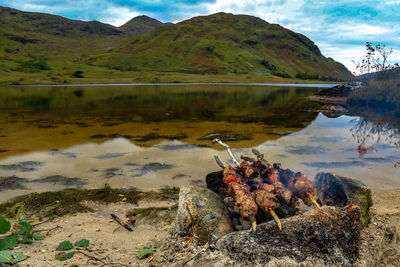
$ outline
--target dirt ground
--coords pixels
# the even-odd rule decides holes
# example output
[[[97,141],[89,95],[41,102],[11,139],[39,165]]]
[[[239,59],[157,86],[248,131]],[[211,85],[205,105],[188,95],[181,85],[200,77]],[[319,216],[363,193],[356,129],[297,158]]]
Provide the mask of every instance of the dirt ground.
[[[50,231],[45,231],[45,238],[30,245],[21,245],[13,251],[25,253],[24,254],[29,256],[27,260],[21,262],[20,266],[40,267],[43,266],[70,266],[74,264],[78,266],[143,266],[147,260],[137,260],[136,255],[142,248],[150,248],[158,246],[158,242],[165,237],[170,226],[161,222],[153,224],[137,222],[133,228],[133,232],[129,232],[110,217],[111,212],[126,222],[125,214],[130,210],[134,208],[159,207],[168,207],[175,203],[164,201],[153,201],[151,202],[141,202],[137,205],[125,203],[112,203],[107,205],[95,203],[86,203],[96,212],[81,213],[64,216],[39,225],[34,228],[38,230],[56,228]],[[62,262],[55,259],[55,255],[60,252],[56,250],[60,242],[68,240],[74,243],[82,239],[88,239],[90,244],[87,250],[80,250],[84,253],[91,256],[86,256],[79,252],[74,254],[73,258]],[[89,257],[93,256],[102,261]]]
[[[136,221],[133,232],[129,232],[110,217],[111,212],[117,215],[122,219],[127,220],[125,216],[126,212],[134,208],[159,207],[169,207],[176,203],[165,201],[143,201],[135,205],[121,202],[107,205],[94,203],[86,203],[96,211],[61,217],[38,225],[34,229],[55,229],[41,233],[46,233],[44,239],[29,245],[21,245],[14,250],[30,256],[18,266],[40,267],[45,266],[83,266],[180,266],[199,251],[202,247],[169,238],[167,242],[163,241],[167,236],[170,225],[163,221]],[[371,211],[373,216],[370,226],[362,231],[362,241],[359,260],[356,266],[400,266],[400,240],[397,232],[400,228],[400,190],[373,193],[374,204]],[[208,251],[195,259],[188,262],[185,266],[249,266],[232,261],[217,251]],[[69,260],[62,262],[53,259],[57,253],[56,249],[59,243],[65,240],[69,240],[73,243],[84,238],[90,240],[90,244],[87,250],[82,250],[78,252]],[[147,263],[148,259],[137,260],[136,255],[143,248],[160,247],[165,250],[170,246],[180,251],[170,254],[169,259],[162,253],[156,253],[153,261]],[[271,262],[266,266],[297,266],[289,259]],[[324,266],[314,263],[306,262],[299,266]]]

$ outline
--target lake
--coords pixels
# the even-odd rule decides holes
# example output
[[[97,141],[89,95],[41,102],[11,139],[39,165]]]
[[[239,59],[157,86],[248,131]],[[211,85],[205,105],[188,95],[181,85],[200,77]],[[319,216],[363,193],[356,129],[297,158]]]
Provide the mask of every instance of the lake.
[[[251,155],[251,147],[261,151],[269,162],[281,162],[283,167],[302,172],[312,179],[319,171],[330,172],[359,179],[377,191],[400,187],[400,168],[394,166],[400,159],[399,122],[375,114],[355,115],[349,114],[331,119],[320,112],[321,105],[305,98],[319,91],[323,85],[271,86],[260,84],[220,84],[216,85],[200,84],[184,84],[154,85],[144,84],[135,86],[70,86],[0,87],[0,202],[31,192],[40,192],[74,187],[83,188],[97,188],[108,184],[114,187],[148,190],[191,184],[204,185],[206,173],[219,170],[214,160],[214,154],[218,154],[224,163],[229,163],[228,154],[217,144],[211,144],[213,138],[220,138],[231,146],[236,156]],[[356,148],[362,143],[371,148],[367,153],[360,154]]]

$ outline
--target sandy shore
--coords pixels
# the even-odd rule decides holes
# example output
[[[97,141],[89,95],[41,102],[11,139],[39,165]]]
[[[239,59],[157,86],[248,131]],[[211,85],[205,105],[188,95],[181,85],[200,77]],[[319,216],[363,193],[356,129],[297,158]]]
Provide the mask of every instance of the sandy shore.
[[[176,203],[172,201],[141,201],[136,205],[122,202],[109,204],[85,203],[96,211],[92,212],[82,213],[60,217],[37,226],[36,230],[56,228],[50,231],[45,231],[45,238],[30,245],[20,245],[15,251],[21,252],[29,256],[27,260],[21,262],[21,266],[35,267],[40,266],[70,266],[74,264],[78,266],[160,266],[155,258],[152,263],[147,263],[147,259],[140,260],[136,258],[136,254],[143,248],[159,247],[161,242],[166,236],[170,226],[166,221],[137,221],[131,233],[111,219],[110,214],[113,213],[126,220],[125,216],[128,211],[134,208],[159,207],[169,207]],[[400,266],[400,241],[396,233],[396,229],[400,229],[400,189],[388,191],[373,193],[374,204],[371,210],[373,216],[371,223],[362,233],[362,245],[360,251],[360,259],[356,266]],[[90,245],[87,250],[76,253],[72,259],[62,262],[53,259],[57,253],[56,249],[59,243],[65,240],[69,240],[73,243],[84,238],[90,240]],[[201,256],[194,262],[190,262],[187,266],[207,266],[207,256]],[[394,241],[389,244],[384,243],[389,230],[394,232]]]

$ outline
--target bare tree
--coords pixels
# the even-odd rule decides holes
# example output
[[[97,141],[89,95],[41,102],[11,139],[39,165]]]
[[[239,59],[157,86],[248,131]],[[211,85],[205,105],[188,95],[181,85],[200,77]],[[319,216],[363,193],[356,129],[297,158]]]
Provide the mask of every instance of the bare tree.
[[[360,79],[363,83],[368,84],[371,80],[379,78],[380,79],[385,79],[392,69],[399,67],[399,63],[390,64],[388,58],[393,52],[393,48],[387,48],[386,45],[379,45],[381,44],[374,45],[370,42],[366,42],[366,48],[367,52],[361,61],[352,61],[356,66]]]

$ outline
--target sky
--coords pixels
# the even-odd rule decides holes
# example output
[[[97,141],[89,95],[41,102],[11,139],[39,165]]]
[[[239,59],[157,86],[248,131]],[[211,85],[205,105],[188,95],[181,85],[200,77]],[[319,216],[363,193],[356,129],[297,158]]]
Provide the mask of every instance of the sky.
[[[120,26],[134,17],[140,15],[146,15],[164,22],[170,22],[177,23],[195,16],[224,12],[236,14],[245,14],[259,17],[271,23],[277,23],[293,31],[304,34],[318,45],[322,53],[327,57],[331,57],[342,63],[352,71],[355,71],[355,65],[351,60],[360,61],[365,53],[365,44],[368,40],[374,44],[385,44],[388,48],[393,48],[394,52],[390,57],[391,62],[400,62],[400,0],[333,0],[242,0],[107,0],[0,0],[0,5],[14,8],[25,11],[49,13],[63,16],[71,19],[88,20],[96,20],[116,26]]]

